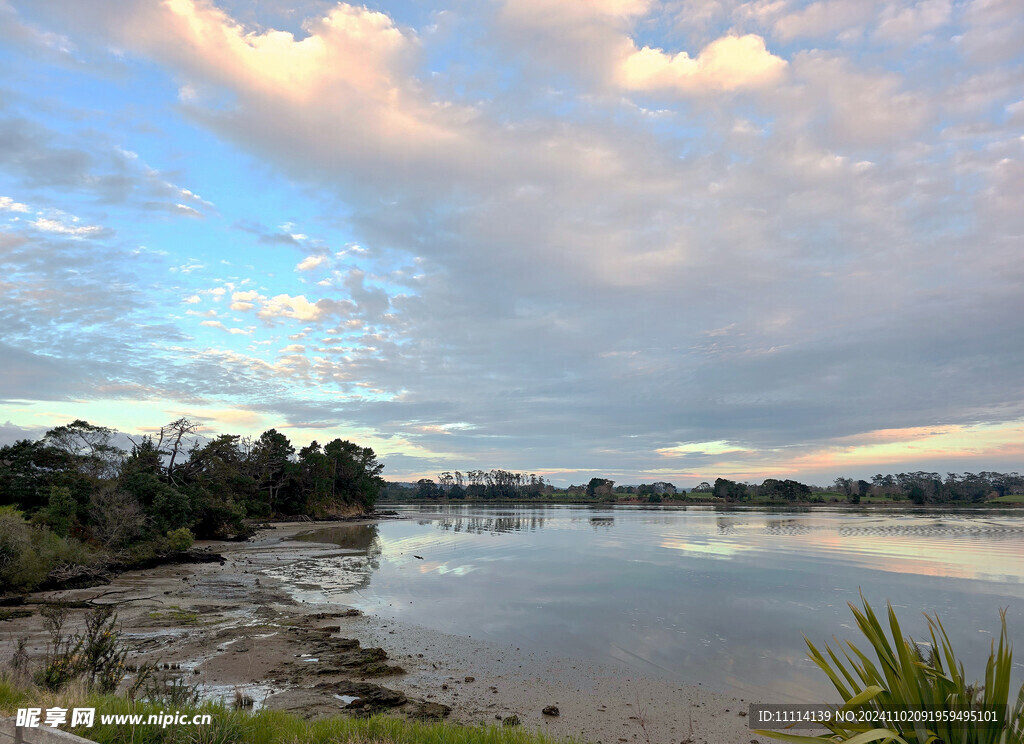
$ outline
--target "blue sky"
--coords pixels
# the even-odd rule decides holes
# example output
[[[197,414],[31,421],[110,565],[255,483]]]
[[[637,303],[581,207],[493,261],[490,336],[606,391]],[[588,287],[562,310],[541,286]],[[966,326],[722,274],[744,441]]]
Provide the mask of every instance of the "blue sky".
[[[299,443],[341,436],[375,447],[392,479],[414,479],[444,470],[501,467],[539,473],[566,484],[602,474],[628,484],[658,478],[688,486],[720,474],[749,480],[782,475],[818,482],[903,470],[1018,470],[1024,450],[1023,375],[1024,14],[1014,0],[753,0],[516,0],[390,3],[143,1],[0,0],[0,433],[6,443],[79,417],[128,432],[147,431],[187,414],[217,432],[255,434],[274,426]]]

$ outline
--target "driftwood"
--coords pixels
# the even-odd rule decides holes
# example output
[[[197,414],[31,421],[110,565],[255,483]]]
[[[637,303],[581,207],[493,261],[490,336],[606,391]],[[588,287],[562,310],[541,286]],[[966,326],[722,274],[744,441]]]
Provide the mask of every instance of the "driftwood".
[[[124,571],[147,569],[165,565],[204,563],[219,563],[223,565],[226,560],[222,555],[205,550],[190,550],[186,551],[176,551],[133,562],[114,561],[98,566],[90,566],[75,564],[64,564],[51,571],[47,578],[35,591],[55,591],[85,588],[109,584],[114,576]]]
[[[99,602],[99,600],[119,594],[124,594],[132,590],[125,589],[125,590],[108,591],[83,601],[90,607],[112,606],[118,606],[132,602],[139,601],[154,601],[160,604],[164,603],[163,599],[158,599],[157,595],[145,597],[134,597],[110,601]]]
[[[84,588],[110,583],[111,575],[105,568],[75,564],[64,564],[53,569],[42,584],[37,587],[37,591],[51,591],[67,589]]]

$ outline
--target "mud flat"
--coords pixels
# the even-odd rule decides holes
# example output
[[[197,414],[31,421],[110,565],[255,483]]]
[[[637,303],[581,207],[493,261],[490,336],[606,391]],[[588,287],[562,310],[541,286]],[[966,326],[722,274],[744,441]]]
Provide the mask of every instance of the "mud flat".
[[[34,613],[0,624],[0,654],[8,656],[16,638],[27,638],[30,654],[42,654],[47,640],[39,610],[41,601],[58,599],[116,604],[126,641],[135,649],[134,662],[153,661],[171,668],[164,672],[198,685],[207,697],[251,700],[254,707],[278,708],[313,717],[344,712],[356,715],[384,711],[415,718],[442,719],[465,724],[515,725],[590,742],[681,742],[729,744],[770,741],[753,735],[746,723],[747,700],[637,675],[635,671],[452,635],[359,613],[343,605],[318,601],[318,576],[331,575],[332,596],[348,574],[357,582],[360,556],[339,547],[294,539],[315,529],[309,523],[279,524],[244,543],[210,543],[211,548],[225,557],[225,562],[163,567],[125,573],[106,586],[33,595],[24,607]],[[73,621],[80,621],[87,609],[73,610]]]

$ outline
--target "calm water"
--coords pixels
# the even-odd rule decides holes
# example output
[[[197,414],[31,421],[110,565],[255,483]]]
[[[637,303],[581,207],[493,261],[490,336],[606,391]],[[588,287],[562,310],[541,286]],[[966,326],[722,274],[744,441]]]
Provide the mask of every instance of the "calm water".
[[[803,634],[817,644],[833,637],[858,639],[847,602],[857,602],[859,589],[878,610],[891,600],[908,634],[924,639],[926,626],[921,612],[938,613],[972,676],[980,676],[991,639],[999,634],[998,608],[1007,608],[1011,638],[1024,639],[1024,519],[1003,513],[882,514],[833,511],[718,511],[703,508],[472,507],[412,507],[402,511],[408,519],[319,531],[314,537],[353,551],[333,596],[368,612],[459,635],[601,661],[617,660],[644,674],[662,676],[772,702],[833,699],[823,675],[806,660]],[[1024,677],[1018,653],[1017,678]]]

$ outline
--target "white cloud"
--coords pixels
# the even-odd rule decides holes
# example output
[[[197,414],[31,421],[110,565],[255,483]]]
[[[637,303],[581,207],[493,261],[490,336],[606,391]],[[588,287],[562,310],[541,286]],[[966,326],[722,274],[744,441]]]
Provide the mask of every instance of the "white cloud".
[[[295,267],[296,271],[308,271],[316,268],[324,264],[328,260],[326,255],[313,255],[307,257],[300,262]]]
[[[201,213],[196,209],[190,206],[178,203],[174,205],[176,210],[181,213],[188,216],[196,217],[200,217]]]
[[[216,328],[222,330],[223,330],[232,335],[252,335],[254,328],[249,328],[245,329],[234,327],[227,327],[222,321],[207,320],[200,323],[201,326]]]
[[[304,295],[290,296],[286,294],[280,294],[270,298],[266,299],[257,314],[260,318],[267,319],[285,317],[299,320],[310,321],[319,319],[323,311],[319,304],[308,301]]]
[[[232,302],[229,306],[231,310],[240,311],[247,311],[253,309],[255,301],[263,299],[259,293],[253,290],[233,292],[231,297]]]
[[[0,196],[0,210],[23,213],[31,211],[27,205],[15,201],[9,197],[5,196]]]
[[[42,231],[64,235],[74,238],[81,238],[95,236],[103,232],[103,227],[95,225],[78,225],[79,218],[69,215],[63,215],[55,219],[40,216],[29,224]]]
[[[743,36],[727,36],[716,40],[704,47],[696,58],[691,58],[685,51],[673,55],[648,47],[634,51],[624,58],[618,68],[616,80],[623,88],[635,90],[672,90],[688,93],[706,91],[730,91],[773,84],[780,80],[787,65],[786,61],[768,52],[763,37],[751,34]]]

